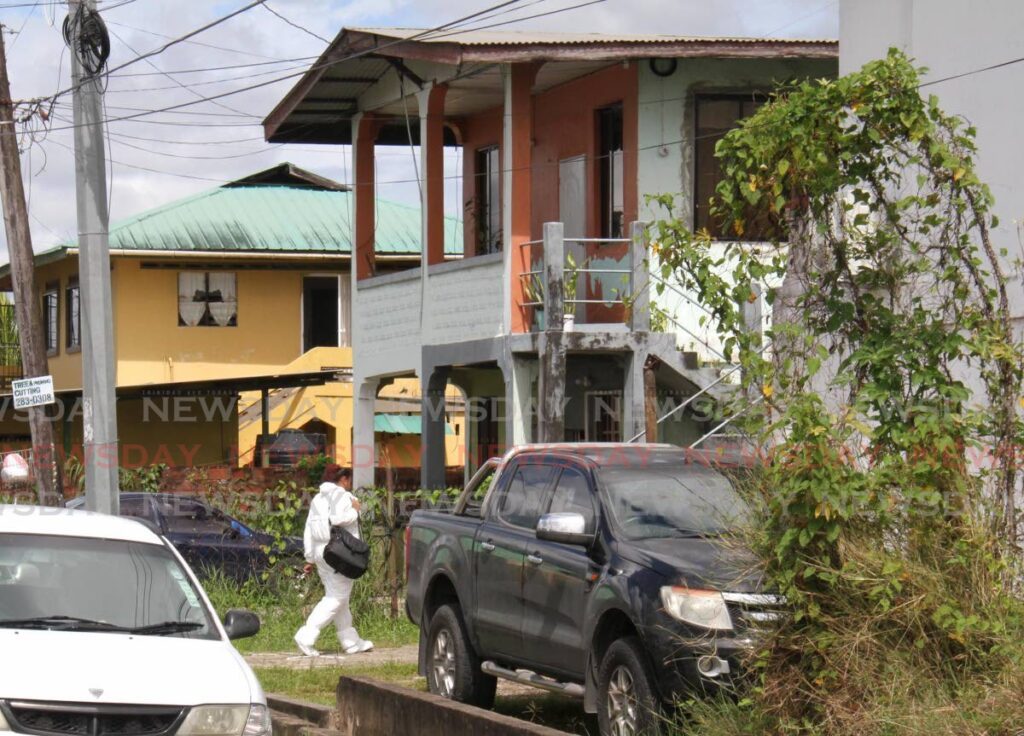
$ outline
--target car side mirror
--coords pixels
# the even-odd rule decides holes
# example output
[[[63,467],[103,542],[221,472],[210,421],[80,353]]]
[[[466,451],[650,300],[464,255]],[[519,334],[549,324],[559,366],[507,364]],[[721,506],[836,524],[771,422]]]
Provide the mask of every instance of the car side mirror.
[[[225,630],[229,639],[234,640],[250,637],[256,635],[260,630],[261,625],[259,617],[254,613],[250,611],[242,609],[232,609],[227,611],[223,618],[223,622]]]
[[[586,532],[586,521],[583,515],[578,513],[550,513],[542,516],[537,523],[536,534],[538,539],[574,545],[587,546],[593,541],[594,534]]]

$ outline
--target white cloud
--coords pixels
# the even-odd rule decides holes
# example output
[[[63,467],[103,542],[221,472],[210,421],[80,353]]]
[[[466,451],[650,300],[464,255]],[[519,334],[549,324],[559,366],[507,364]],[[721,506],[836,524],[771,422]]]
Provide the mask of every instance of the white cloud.
[[[262,142],[260,120],[294,83],[292,79],[232,96],[137,121],[110,123],[113,165],[112,220],[122,218],[287,160],[341,181],[346,177],[342,150],[310,146],[271,147]],[[527,21],[516,28],[703,35],[766,35],[830,37],[837,35],[837,2],[812,3],[802,0],[608,0],[601,4]],[[325,44],[283,22],[264,9],[256,8],[152,59],[152,64],[163,70],[191,69],[317,56]],[[343,25],[433,27],[495,4],[491,0],[352,0],[327,4],[321,0],[268,0],[275,10],[324,38],[333,38]],[[59,27],[65,11],[45,0],[37,8],[0,10],[0,22],[16,31],[25,22],[21,37],[7,37],[12,94],[16,100],[44,96],[69,85],[69,62]],[[31,178],[31,209],[34,246],[37,251],[74,238],[76,227],[73,156],[67,148],[73,145],[72,130],[55,130],[22,157],[27,188]],[[104,0],[99,5],[112,33],[112,67],[142,52],[160,47],[170,37],[177,37],[244,5],[240,2],[147,0],[120,5],[122,0]],[[156,109],[193,100],[196,96],[142,61],[111,77],[106,98],[108,118],[122,117],[138,109]],[[303,70],[309,62],[284,63],[174,76],[203,95],[217,94]],[[412,202],[418,198],[410,157],[399,149],[379,158],[380,196]],[[524,0],[522,9],[494,18],[496,22],[577,4],[581,0]],[[71,120],[69,95],[56,108],[57,117]],[[6,241],[0,237],[0,260],[5,260]],[[55,129],[68,124],[54,119]]]

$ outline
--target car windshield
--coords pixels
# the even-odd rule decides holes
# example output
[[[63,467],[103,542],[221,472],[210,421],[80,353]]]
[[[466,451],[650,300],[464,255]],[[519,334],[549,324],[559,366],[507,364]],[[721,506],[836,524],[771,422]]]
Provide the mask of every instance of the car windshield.
[[[648,467],[605,467],[599,470],[599,476],[606,495],[610,514],[627,538],[635,540],[663,537],[716,536],[743,523],[748,516],[748,509],[726,476],[706,466],[679,463]]]
[[[62,630],[126,632],[217,640],[219,635],[197,590],[174,555],[164,546],[127,541],[33,534],[0,534],[0,628],[17,626]]]

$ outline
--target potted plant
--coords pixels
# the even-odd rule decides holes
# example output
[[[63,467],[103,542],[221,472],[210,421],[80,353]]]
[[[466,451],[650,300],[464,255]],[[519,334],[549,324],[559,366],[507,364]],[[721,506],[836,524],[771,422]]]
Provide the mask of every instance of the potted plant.
[[[570,332],[574,330],[576,299],[579,271],[579,267],[572,253],[567,253],[563,281],[563,331]]]

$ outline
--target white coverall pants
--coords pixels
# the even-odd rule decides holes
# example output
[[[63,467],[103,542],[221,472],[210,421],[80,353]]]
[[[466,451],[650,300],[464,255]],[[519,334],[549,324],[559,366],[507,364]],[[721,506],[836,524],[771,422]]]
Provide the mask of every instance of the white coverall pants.
[[[343,651],[361,643],[361,639],[353,626],[349,603],[353,581],[336,572],[323,561],[322,557],[317,557],[316,569],[325,589],[325,595],[310,613],[306,623],[295,635],[295,639],[304,645],[313,648],[323,628],[330,623],[334,624]]]

